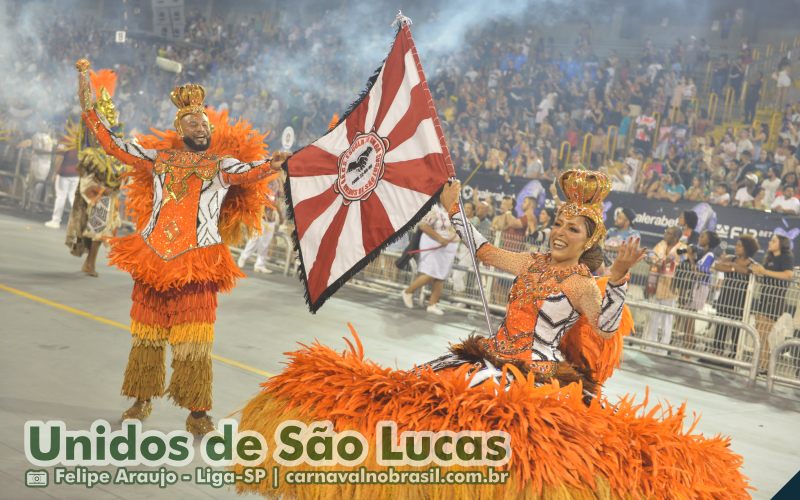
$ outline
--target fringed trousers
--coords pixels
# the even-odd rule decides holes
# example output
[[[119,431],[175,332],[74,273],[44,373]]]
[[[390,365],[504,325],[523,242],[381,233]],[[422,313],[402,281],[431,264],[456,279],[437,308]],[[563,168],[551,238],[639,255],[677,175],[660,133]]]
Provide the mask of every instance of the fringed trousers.
[[[209,410],[212,405],[212,371],[211,352],[217,303],[217,286],[213,284],[192,284],[162,293],[137,280],[132,291],[131,327],[132,345],[122,387],[122,395],[144,400],[167,395],[178,405],[193,411]],[[167,341],[172,347],[172,373],[169,385],[165,391],[166,367],[165,353]]]

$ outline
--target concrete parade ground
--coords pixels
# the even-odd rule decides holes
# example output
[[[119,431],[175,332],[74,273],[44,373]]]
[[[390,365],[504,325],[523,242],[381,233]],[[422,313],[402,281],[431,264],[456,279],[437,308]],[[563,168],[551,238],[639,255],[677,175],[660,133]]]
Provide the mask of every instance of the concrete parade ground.
[[[128,499],[239,498],[230,486],[215,488],[210,485],[183,481],[164,489],[153,486],[100,485],[90,489],[77,485],[53,485],[37,489],[26,487],[26,471],[36,468],[27,461],[24,451],[24,424],[30,420],[63,420],[68,430],[88,430],[94,421],[103,418],[119,429],[119,416],[131,403],[120,395],[120,385],[130,345],[127,329],[132,281],[127,274],[106,265],[104,248],[98,260],[98,279],[80,273],[81,260],[70,255],[64,243],[64,231],[45,228],[40,220],[4,209],[0,211],[0,360],[0,499],[55,498],[86,499],[124,498]],[[214,407],[211,413],[215,420],[233,415],[259,390],[259,384],[282,369],[286,352],[316,339],[337,349],[344,349],[350,321],[362,339],[367,357],[380,364],[403,369],[438,356],[453,342],[485,324],[479,314],[448,311],[441,317],[428,314],[423,309],[407,310],[399,298],[345,286],[314,316],[307,311],[298,279],[279,274],[255,275],[248,269],[249,278],[240,281],[232,293],[220,296],[214,348]],[[761,380],[756,388],[746,388],[743,378],[725,372],[627,350],[623,364],[605,386],[605,395],[614,402],[619,395],[636,394],[639,401],[649,391],[650,401],[687,402],[689,411],[701,415],[697,430],[707,435],[731,435],[733,450],[744,456],[744,471],[755,488],[753,498],[771,498],[800,468],[800,392],[784,388],[770,397]],[[152,416],[144,422],[144,428],[166,432],[184,429],[185,411],[164,400],[156,400]],[[178,472],[190,472],[205,465],[197,452],[193,463]]]

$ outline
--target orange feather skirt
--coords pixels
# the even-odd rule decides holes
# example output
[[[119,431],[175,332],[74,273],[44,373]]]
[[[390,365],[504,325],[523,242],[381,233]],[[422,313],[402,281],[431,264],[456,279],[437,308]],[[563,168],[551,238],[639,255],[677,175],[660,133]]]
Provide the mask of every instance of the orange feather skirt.
[[[160,292],[164,292],[193,284],[216,285],[218,291],[227,292],[233,288],[237,279],[245,276],[233,260],[226,244],[220,244],[197,248],[183,253],[170,260],[165,260],[151,249],[140,234],[137,233],[112,239],[109,260],[111,264],[131,274],[132,278]]]
[[[729,438],[720,436],[706,437],[693,431],[698,419],[685,428],[686,405],[649,404],[648,395],[638,402],[628,395],[613,403],[599,396],[585,405],[580,381],[561,387],[557,381],[534,387],[533,372],[526,376],[509,364],[502,372],[514,375],[506,390],[489,381],[469,388],[468,366],[434,372],[428,369],[407,371],[386,368],[366,359],[361,342],[351,327],[355,342],[342,353],[315,342],[289,354],[289,364],[283,372],[262,384],[263,390],[242,409],[240,429],[261,432],[271,450],[262,464],[271,479],[274,465],[284,474],[291,470],[338,471],[359,469],[386,470],[377,464],[375,449],[377,422],[395,421],[398,435],[404,431],[506,431],[511,437],[511,460],[499,469],[510,473],[504,484],[289,484],[281,480],[276,489],[270,480],[257,484],[237,483],[237,491],[284,498],[313,499],[362,498],[366,499],[399,498],[443,499],[462,498],[500,499],[681,498],[749,498],[747,480],[741,473],[742,457],[731,451]],[[281,423],[292,418],[308,425],[316,421],[331,421],[334,431],[354,430],[364,435],[370,446],[365,461],[355,466],[313,467],[307,464],[289,467],[276,463],[271,456],[276,444],[270,441]],[[612,369],[600,352],[586,349],[598,380],[605,380]],[[622,344],[619,334],[609,347],[618,354]],[[445,470],[482,470],[478,468],[454,466]],[[578,327],[578,335],[590,336],[588,331]],[[396,470],[415,470],[409,465]],[[242,473],[242,465],[233,467]]]

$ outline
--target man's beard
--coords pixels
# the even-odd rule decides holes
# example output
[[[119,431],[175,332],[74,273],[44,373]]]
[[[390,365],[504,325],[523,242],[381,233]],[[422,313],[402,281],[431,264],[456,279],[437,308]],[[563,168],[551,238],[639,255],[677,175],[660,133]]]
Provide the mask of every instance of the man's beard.
[[[191,138],[187,136],[183,136],[183,141],[188,148],[193,151],[199,152],[206,151],[210,147],[210,143],[211,139],[209,136],[204,144],[199,144]]]

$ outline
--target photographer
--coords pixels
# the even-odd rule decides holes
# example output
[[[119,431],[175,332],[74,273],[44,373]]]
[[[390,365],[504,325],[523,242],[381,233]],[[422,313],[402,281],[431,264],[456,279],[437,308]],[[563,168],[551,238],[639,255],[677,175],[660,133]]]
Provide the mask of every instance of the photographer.
[[[675,305],[676,296],[672,284],[677,266],[681,259],[678,251],[686,247],[681,241],[681,228],[672,225],[665,230],[664,239],[655,246],[646,259],[651,265],[651,269],[646,292],[647,297],[657,304],[671,307]],[[643,339],[670,345],[674,317],[671,313],[653,312],[650,316],[643,335]],[[646,346],[644,350],[652,352],[664,352]]]
[[[683,309],[694,311],[701,311],[706,303],[710,292],[711,270],[715,260],[713,251],[719,244],[720,240],[716,233],[709,231],[703,231],[698,238],[698,246],[690,245],[685,248],[677,250],[677,254],[683,256],[684,260],[678,265],[673,282],[673,290],[677,296],[678,306]],[[695,346],[694,338],[695,328],[695,322],[693,318],[678,317],[676,323],[677,331],[684,333],[683,346],[692,350]]]

